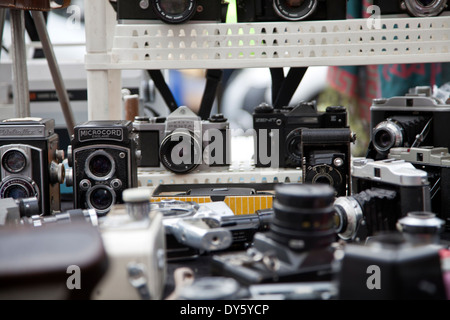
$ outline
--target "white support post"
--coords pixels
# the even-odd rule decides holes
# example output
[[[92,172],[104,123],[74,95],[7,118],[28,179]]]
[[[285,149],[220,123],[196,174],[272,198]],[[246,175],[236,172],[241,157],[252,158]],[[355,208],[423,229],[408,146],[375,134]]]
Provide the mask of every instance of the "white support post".
[[[121,70],[110,71],[106,70],[87,69],[87,76],[88,102],[88,120],[120,120],[122,117],[121,86]],[[86,50],[88,58],[108,63],[110,59],[110,53],[112,46],[112,32],[114,32],[115,18],[114,10],[107,0],[85,0],[86,40]]]

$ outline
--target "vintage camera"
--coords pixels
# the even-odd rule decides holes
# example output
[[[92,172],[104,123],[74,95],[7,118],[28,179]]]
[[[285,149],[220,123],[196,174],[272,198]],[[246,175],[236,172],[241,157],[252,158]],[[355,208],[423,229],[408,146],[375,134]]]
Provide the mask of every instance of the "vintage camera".
[[[91,299],[96,300],[160,300],[163,296],[167,276],[166,245],[164,227],[162,222],[163,216],[159,212],[152,212],[150,206],[151,190],[144,187],[125,189],[123,195],[124,204],[114,205],[107,216],[99,218],[98,226],[110,263],[105,275],[100,281],[93,292]]]
[[[343,196],[351,194],[351,160],[351,143],[355,141],[355,136],[349,128],[341,128],[327,129],[301,129],[301,153],[303,157],[303,172],[302,179],[304,183],[319,183],[331,185],[335,190],[336,196]]]
[[[377,160],[386,158],[391,148],[400,147],[436,146],[450,148],[450,136],[445,134],[448,123],[450,123],[450,105],[444,103],[440,100],[432,96],[431,87],[414,87],[406,96],[393,97],[389,99],[374,99],[371,108],[371,140],[368,150],[367,157]]]
[[[253,246],[244,251],[214,255],[211,265],[212,275],[231,277],[246,285],[261,283],[310,281],[330,281],[333,276],[332,266],[334,250],[332,245],[336,239],[336,234],[334,222],[334,189],[327,185],[315,184],[281,184],[276,189],[275,201],[273,205],[274,215],[268,231],[255,233],[253,241]]]
[[[447,148],[422,147],[424,148],[392,148],[389,153],[388,157],[394,159],[400,159],[409,162],[417,168],[428,173],[428,180],[430,184],[430,188],[431,208],[439,217],[445,221],[447,231],[450,227],[450,155]]]
[[[341,106],[331,106],[327,108],[325,112],[318,112],[315,101],[309,102],[302,102],[293,107],[287,107],[276,109],[269,105],[264,103],[255,108],[253,116],[253,127],[255,131],[255,167],[264,167],[301,168],[303,164],[302,143],[302,129],[306,128],[313,129],[324,129],[347,128],[347,115],[346,108]],[[332,136],[326,138],[333,140]]]
[[[237,0],[237,16],[238,22],[259,22],[282,21],[320,20],[339,20],[346,19],[347,11],[347,0]]]
[[[67,185],[74,187],[74,207],[84,209],[94,208],[100,216],[108,213],[113,205],[123,203],[122,194],[125,189],[137,187],[137,161],[139,154],[135,135],[131,121],[116,121],[102,120],[98,121],[88,121],[75,127],[71,143],[68,149],[68,164],[72,169],[68,175]]]
[[[1,160],[0,181],[0,198],[9,198],[20,199],[36,197],[39,201],[40,214],[47,215],[60,210],[60,184],[64,183],[65,173],[63,164],[64,152],[58,149],[59,138],[54,129],[54,120],[50,119],[30,118],[21,118],[19,119],[8,119],[0,122],[0,156]]]
[[[437,300],[446,300],[446,289],[441,265],[440,248],[433,245],[415,245],[405,240],[401,234],[397,233],[381,235],[366,245],[358,244],[346,244],[339,269],[338,274],[339,299],[346,300]]]
[[[187,107],[181,106],[165,118],[143,118],[137,117],[133,123],[135,129],[139,136],[139,141],[141,152],[141,159],[138,166],[145,167],[164,168],[174,173],[183,174],[196,170],[202,170],[213,167],[228,167],[231,163],[230,145],[231,140],[229,124],[222,115],[212,115],[209,120],[203,120]]]
[[[235,250],[249,247],[256,232],[260,232],[267,230],[273,215],[271,211],[265,210],[259,211],[254,214],[240,215],[235,215],[227,205],[222,201],[217,201],[199,204],[194,202],[174,200],[165,200],[157,202],[153,202],[151,208],[163,214],[163,224],[165,228],[167,248],[167,259],[171,261],[180,260],[192,259],[206,253],[231,249]]]
[[[228,8],[228,2],[221,0],[215,0],[211,1],[203,0],[117,0],[116,6],[117,10],[117,16],[118,20],[160,20],[166,23],[172,24],[183,23],[190,21],[204,21],[225,22]]]
[[[334,205],[336,213],[336,230],[340,238],[347,241],[359,242],[382,232],[396,231],[396,225],[399,219],[414,211],[431,211],[430,188],[427,173],[416,168],[411,164],[402,160],[388,159],[377,161],[370,159],[355,159],[352,164],[352,196],[336,198]]]
[[[420,17],[427,17],[436,16],[440,15],[443,11],[449,10],[447,0],[374,0],[373,4],[379,6],[381,10],[381,14],[394,14],[407,13],[411,16]]]

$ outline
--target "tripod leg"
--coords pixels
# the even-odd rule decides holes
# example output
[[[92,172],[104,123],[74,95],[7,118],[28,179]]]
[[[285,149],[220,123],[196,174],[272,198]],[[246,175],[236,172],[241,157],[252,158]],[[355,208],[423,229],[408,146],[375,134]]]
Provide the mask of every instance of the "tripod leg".
[[[27,66],[27,62],[25,40],[25,33],[24,14],[23,10],[12,9],[10,10],[11,22],[12,50],[13,73],[14,75],[14,96],[16,112],[16,117],[30,117],[30,107],[29,90]]]
[[[32,11],[32,16],[35,23],[36,27],[44,52],[46,58],[48,63],[55,87],[61,106],[64,116],[68,131],[70,136],[72,136],[75,123],[69,99],[64,83],[53,49],[53,47],[50,41],[44,18],[43,12],[39,11]]]

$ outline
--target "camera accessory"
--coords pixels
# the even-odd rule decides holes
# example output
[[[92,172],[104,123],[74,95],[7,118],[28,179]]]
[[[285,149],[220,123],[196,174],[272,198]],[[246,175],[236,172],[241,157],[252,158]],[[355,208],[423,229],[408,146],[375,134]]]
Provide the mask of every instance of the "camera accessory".
[[[181,106],[164,118],[159,117],[151,118],[138,118],[132,123],[138,135],[138,140],[141,145],[142,157],[139,163],[139,167],[152,167],[169,170],[174,173],[181,174],[185,174],[197,170],[204,170],[213,167],[227,167],[231,164],[230,143],[231,139],[228,120],[221,115],[213,115],[207,120],[203,120],[187,107]],[[159,148],[159,152],[154,152],[154,147]],[[144,147],[145,146],[153,146],[152,148]]]
[[[149,211],[151,191],[146,188],[128,188],[123,193],[124,204],[114,205],[108,215],[99,219],[99,228],[110,262],[107,272],[94,291],[91,298],[95,300],[134,300],[138,299],[143,300],[151,299],[158,300],[162,298],[166,277],[167,269],[165,251],[166,247],[164,229],[162,222],[163,217],[161,213]]]
[[[174,200],[201,203],[209,203],[219,201],[223,201],[235,215],[242,215],[255,214],[258,210],[272,209],[273,197],[275,192],[274,189],[277,183],[257,183],[253,184],[243,183],[233,183],[229,184],[217,183],[215,184],[160,184],[153,190],[152,202],[157,202],[165,200]]]
[[[397,229],[403,233],[405,240],[414,245],[421,245],[434,244],[438,245],[440,242],[441,233],[442,233],[445,222],[441,219],[437,218],[435,214],[431,212],[425,212],[421,211],[419,212],[410,212],[407,216],[400,219],[397,224]]]
[[[40,214],[48,215],[60,210],[60,184],[64,183],[65,173],[63,164],[64,152],[58,149],[59,138],[54,129],[54,120],[37,118],[4,119],[0,123],[0,156],[1,160],[0,181],[0,198],[12,198],[16,199],[35,198],[39,199]]]
[[[352,162],[352,185],[353,191],[351,196],[337,198],[334,204],[336,215],[336,231],[341,239],[349,241],[362,241],[381,232],[395,231],[397,222],[402,217],[413,211],[431,211],[430,191],[426,172],[415,168],[413,165],[402,160],[389,159],[378,161],[370,159],[357,159]]]
[[[283,21],[321,20],[337,20],[346,19],[347,9],[347,0],[237,0],[236,4],[237,8],[237,18],[238,22],[260,22]]]
[[[75,132],[68,150],[68,158],[69,166],[72,167],[72,172],[69,171],[67,185],[74,185],[74,207],[83,209],[94,208],[99,216],[107,214],[113,205],[123,203],[122,194],[125,189],[137,186],[137,160],[139,156],[135,134],[130,121],[88,121],[73,128]]]
[[[417,17],[429,17],[436,16],[440,15],[443,11],[448,10],[447,0],[382,0],[374,0],[374,4],[380,7],[382,14],[397,14],[407,12],[410,16]]]
[[[178,24],[190,21],[200,21],[205,22],[209,21],[218,22],[225,22],[228,8],[228,2],[221,0],[208,1],[206,0],[117,0],[117,5],[114,6],[117,12],[117,19],[122,23],[135,20],[159,20],[165,23],[172,24]]]
[[[433,212],[437,214],[439,218],[443,219],[446,225],[446,229],[450,228],[450,155],[447,148],[421,147],[423,148],[395,148],[391,149],[388,157],[394,159],[400,159],[409,162],[416,167],[416,168],[427,172],[430,185],[430,191],[431,205]]]
[[[446,299],[446,295],[441,267],[441,261],[439,250],[436,246],[428,245],[415,246],[404,240],[401,234],[380,235],[372,240],[370,245],[346,244],[338,273],[339,292],[338,299],[347,300],[355,299],[362,300],[398,300],[411,299],[415,300],[436,299]]]
[[[230,253],[213,256],[212,271],[214,275],[229,276],[245,284],[298,281],[329,281],[332,273],[331,264],[333,257],[332,243],[337,239],[334,224],[334,189],[327,185],[289,184],[282,184],[277,187],[273,208],[274,215],[267,232],[258,232],[254,235],[253,246],[244,252]]]
[[[377,160],[386,158],[391,148],[400,147],[406,147],[408,148],[426,146],[436,146],[450,148],[450,140],[448,135],[444,134],[446,127],[450,121],[450,105],[444,103],[440,100],[432,96],[432,92],[430,87],[413,87],[406,96],[399,96],[388,99],[374,99],[371,108],[371,141],[368,148],[367,157]]]

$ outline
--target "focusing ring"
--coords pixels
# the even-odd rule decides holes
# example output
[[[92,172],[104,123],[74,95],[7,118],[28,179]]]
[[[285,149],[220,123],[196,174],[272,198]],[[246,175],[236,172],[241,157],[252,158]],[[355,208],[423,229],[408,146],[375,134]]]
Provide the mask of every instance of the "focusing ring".
[[[426,17],[437,16],[441,14],[447,7],[447,0],[435,0],[431,3],[425,6],[421,1],[417,0],[405,0],[404,2],[405,8],[411,16],[422,17]]]
[[[160,156],[161,162],[165,168],[172,172],[182,174],[190,172],[197,168],[201,162],[202,158],[202,149],[201,145],[197,140],[193,132],[184,130],[175,130],[175,131],[166,136],[161,143],[160,152]],[[190,163],[186,163],[182,162],[179,164],[175,163],[172,158],[172,150],[176,147],[186,139],[191,143],[189,143],[189,146],[193,152],[191,155]]]
[[[318,4],[318,0],[306,0],[301,4],[299,9],[293,10],[286,5],[286,0],[273,0],[273,7],[277,15],[282,18],[289,21],[298,21],[303,20],[312,15],[316,10]]]
[[[185,22],[191,19],[197,10],[197,0],[189,0],[185,8],[182,12],[172,13],[168,12],[164,7],[164,5],[167,0],[153,0],[151,2],[152,8],[157,16],[164,22],[171,24],[177,24]]]
[[[32,180],[24,176],[10,176],[3,180],[0,186],[0,198],[11,198],[12,196],[8,193],[14,186],[18,186],[22,188],[27,194],[26,196],[20,197],[21,199],[34,197],[40,200],[40,194],[39,189],[36,183]]]

